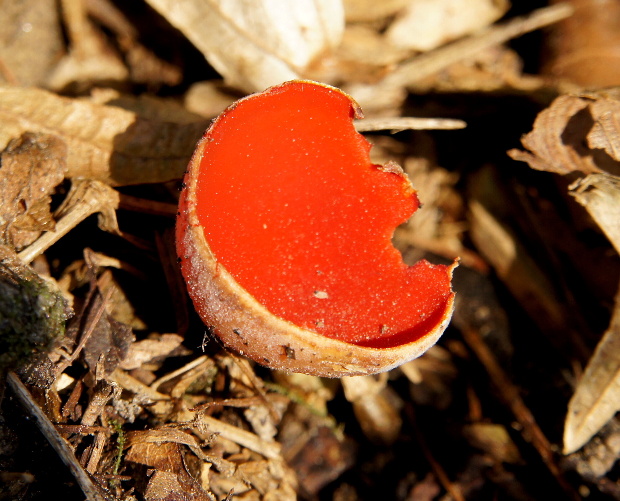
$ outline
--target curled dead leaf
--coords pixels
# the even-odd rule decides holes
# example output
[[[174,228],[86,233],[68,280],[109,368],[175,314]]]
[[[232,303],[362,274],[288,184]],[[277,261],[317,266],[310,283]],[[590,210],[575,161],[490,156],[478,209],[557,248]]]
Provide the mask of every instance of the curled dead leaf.
[[[564,95],[557,98],[550,107],[542,111],[535,120],[533,130],[522,137],[522,144],[529,151],[511,150],[507,153],[514,159],[528,163],[534,169],[553,172],[564,175],[575,171],[587,174],[605,172],[620,176],[620,165],[617,160],[620,149],[620,100],[612,93],[601,92],[581,95]]]
[[[599,174],[591,174],[573,183],[570,188],[570,194],[585,208],[608,238],[618,253],[620,254],[620,178],[603,173]]]

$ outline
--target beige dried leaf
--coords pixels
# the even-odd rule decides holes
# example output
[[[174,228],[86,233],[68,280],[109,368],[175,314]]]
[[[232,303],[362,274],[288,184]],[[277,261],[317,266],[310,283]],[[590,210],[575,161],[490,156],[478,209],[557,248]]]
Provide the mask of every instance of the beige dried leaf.
[[[564,432],[564,454],[569,454],[579,449],[591,439],[620,409],[620,293],[616,298],[614,312],[608,329],[599,343],[592,358],[589,362],[573,396],[570,401]]]
[[[610,324],[588,364],[585,371],[569,404],[564,433],[564,453],[569,454],[582,447],[620,410],[620,294],[618,294]],[[620,254],[620,178],[603,173],[589,175],[573,184],[570,192],[579,203],[583,205]]]
[[[189,0],[182,2],[171,0],[148,0],[149,4],[178,29],[200,50],[209,62],[225,79],[227,83],[248,92],[258,91],[275,84],[302,76],[307,67],[324,53],[338,45],[344,28],[344,11],[340,0],[297,0],[293,2],[279,2],[272,0]]]
[[[620,254],[620,178],[603,173],[601,174],[591,174],[571,185],[571,189],[570,194],[582,205],[583,205],[591,216],[608,238],[618,253]]]
[[[345,17],[348,22],[361,22],[378,21],[393,16],[406,7],[410,2],[410,0],[384,0],[380,2],[373,0],[344,0]]]
[[[201,136],[208,123],[204,121],[180,124],[142,118],[135,113],[113,106],[95,104],[86,100],[65,98],[43,90],[30,88],[0,87],[0,149],[4,149],[10,141],[28,131],[55,135],[64,141],[67,147],[67,177],[83,177],[100,180],[114,186],[161,182],[181,178],[197,141]]]
[[[607,98],[605,99],[596,101],[591,106],[594,116],[598,118],[587,137],[590,148],[597,148],[605,150],[613,159],[620,162],[620,100]]]
[[[564,95],[559,97],[546,109],[541,112],[535,120],[533,130],[522,138],[522,144],[528,151],[512,150],[508,152],[513,159],[526,162],[534,169],[564,174],[576,171],[587,174],[605,172],[620,176],[620,164],[617,158],[620,151],[620,100],[610,92],[584,95]]]
[[[510,1],[504,0],[411,0],[408,6],[389,28],[386,34],[387,38],[394,46],[424,52],[440,46],[450,41],[475,32],[492,24],[504,15],[510,6]]]
[[[341,381],[346,399],[351,403],[357,420],[365,435],[373,442],[383,444],[391,444],[395,442],[399,435],[402,425],[402,420],[400,416],[400,408],[402,404],[399,398],[387,384],[387,376],[384,372],[380,377],[368,376],[344,377]]]
[[[183,500],[210,501],[214,498],[210,493],[206,492],[189,472],[186,465],[182,443],[171,437],[159,436],[158,430],[131,431],[127,435],[130,446],[124,460],[145,465],[152,469],[144,496],[145,501]]]

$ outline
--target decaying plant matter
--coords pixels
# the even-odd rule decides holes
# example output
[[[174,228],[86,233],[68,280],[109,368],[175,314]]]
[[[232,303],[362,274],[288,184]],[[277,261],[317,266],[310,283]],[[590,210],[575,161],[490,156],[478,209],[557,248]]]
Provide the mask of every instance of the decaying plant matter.
[[[10,0],[0,13],[0,499],[35,501],[54,495],[67,500],[306,500],[565,499],[618,500],[618,423],[620,231],[620,109],[615,72],[600,62],[617,56],[613,11],[588,0],[516,2],[483,0],[302,0],[275,8],[276,2],[242,0],[111,2],[107,0]],[[389,342],[390,323],[378,317],[378,339],[367,340],[369,321],[389,310],[392,320],[402,320],[412,309],[382,271],[384,310],[366,302],[323,325],[317,312],[344,290],[367,298],[375,293],[370,280],[343,282],[338,263],[364,262],[365,237],[347,235],[338,214],[368,233],[383,232],[382,244],[405,269],[421,262],[445,277],[453,272],[454,314],[440,340],[422,356],[380,374],[346,364],[347,354],[334,349],[307,375],[265,367],[227,348],[200,318],[188,296],[175,243],[175,221],[185,217],[192,178],[182,181],[195,149],[215,149],[217,126],[242,135],[235,109],[283,81],[314,82],[343,106],[343,114],[303,130],[301,137],[279,132],[269,148],[286,143],[290,152],[313,153],[312,142],[329,128],[330,156],[338,157],[354,141],[364,152],[362,164],[377,178],[354,196],[331,178],[306,205],[324,206],[330,238],[313,238],[304,216],[297,222],[297,238],[282,257],[293,259],[303,245],[346,249],[318,287],[294,278],[283,287],[312,294],[284,324],[311,322],[331,335],[346,323],[344,346]],[[250,179],[242,197],[254,218],[268,214],[248,199],[284,196],[286,183],[264,164],[271,186],[243,165],[203,192],[220,208],[229,180]],[[214,255],[225,252],[244,261],[259,255],[257,237],[238,233],[252,218],[233,224],[216,211],[210,227]],[[287,103],[279,119],[268,103],[249,122],[254,136],[270,134],[270,125],[291,124],[305,103]],[[388,229],[381,218],[356,218],[326,198],[330,188],[340,190],[355,215],[387,205],[386,214],[399,212]],[[280,369],[297,369],[303,346],[279,342]],[[227,153],[245,156],[265,156],[264,146],[236,136]],[[407,211],[382,183],[387,179],[405,195]],[[438,303],[452,310],[450,286],[444,284]],[[336,175],[339,162],[320,165],[322,174]],[[361,106],[366,118],[353,121],[356,108],[344,93]],[[200,307],[218,309],[217,292]],[[284,225],[287,221],[271,215],[261,223]],[[336,124],[346,122],[347,133],[338,135]],[[245,332],[231,333],[253,344]]]

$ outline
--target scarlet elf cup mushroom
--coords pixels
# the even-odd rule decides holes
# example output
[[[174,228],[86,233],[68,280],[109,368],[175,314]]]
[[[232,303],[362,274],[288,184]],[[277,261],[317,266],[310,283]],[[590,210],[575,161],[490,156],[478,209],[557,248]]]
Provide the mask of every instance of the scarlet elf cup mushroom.
[[[267,367],[330,377],[371,374],[389,370],[422,354],[438,340],[451,318],[454,298],[450,283],[454,265],[434,265],[425,260],[408,267],[390,241],[395,228],[415,212],[420,204],[410,181],[396,164],[373,165],[369,158],[370,144],[354,129],[353,118],[361,118],[361,110],[352,98],[336,88],[308,81],[290,81],[237,101],[215,120],[198,145],[185,176],[176,230],[178,256],[190,295],[201,318],[227,346]]]

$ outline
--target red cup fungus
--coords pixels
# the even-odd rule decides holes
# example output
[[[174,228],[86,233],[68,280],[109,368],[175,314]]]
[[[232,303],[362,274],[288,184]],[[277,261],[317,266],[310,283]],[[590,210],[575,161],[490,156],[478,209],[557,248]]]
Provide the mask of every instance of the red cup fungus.
[[[420,204],[410,181],[397,164],[373,165],[369,158],[370,144],[354,129],[353,118],[361,118],[361,110],[352,98],[336,88],[309,81],[290,81],[237,101],[215,120],[199,143],[185,175],[176,230],[181,269],[198,314],[227,346],[267,367],[328,377],[372,374],[388,370],[421,355],[438,340],[451,318],[454,300],[450,282],[454,267],[421,261],[408,267],[391,242],[394,229],[414,213]]]

